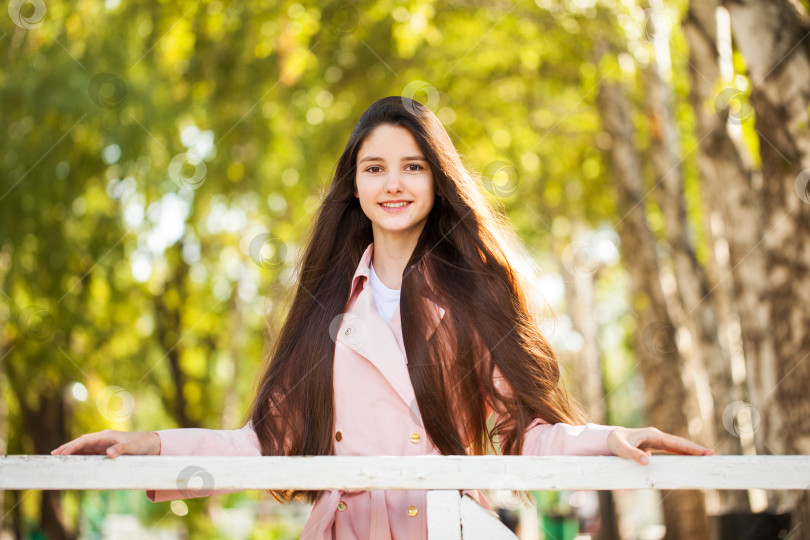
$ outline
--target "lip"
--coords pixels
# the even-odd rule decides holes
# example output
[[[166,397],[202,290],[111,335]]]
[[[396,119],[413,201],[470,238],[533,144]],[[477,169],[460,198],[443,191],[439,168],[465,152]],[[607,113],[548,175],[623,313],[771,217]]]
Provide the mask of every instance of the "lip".
[[[378,203],[381,208],[385,211],[391,213],[398,213],[403,211],[408,208],[411,204],[407,204],[403,206],[395,208],[388,208],[382,205],[385,203],[397,203],[402,202],[413,203],[413,201],[407,200],[394,200],[390,201],[383,201],[382,203]]]

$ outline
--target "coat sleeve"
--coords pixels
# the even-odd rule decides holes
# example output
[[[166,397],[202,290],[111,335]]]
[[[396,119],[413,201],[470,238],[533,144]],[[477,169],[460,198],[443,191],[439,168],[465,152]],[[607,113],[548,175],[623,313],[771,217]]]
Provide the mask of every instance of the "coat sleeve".
[[[534,456],[551,455],[577,455],[581,456],[598,455],[613,455],[607,444],[608,435],[619,426],[615,426],[587,423],[583,425],[572,425],[564,423],[550,424],[539,417],[531,422],[524,434],[524,444],[521,454]]]
[[[572,425],[565,423],[558,423],[552,424],[537,416],[525,430],[521,455],[532,456],[557,455],[613,455],[607,444],[609,434],[619,426],[604,425],[593,423],[587,423],[583,425]],[[507,397],[512,395],[510,386],[496,365],[494,368],[493,383],[501,394]],[[499,402],[493,407],[488,405],[488,409],[494,414],[496,423],[505,412],[505,406]],[[484,365],[489,361],[489,354],[487,350]]]
[[[160,456],[262,456],[260,444],[250,421],[243,428],[232,430],[214,430],[194,428],[185,428],[156,431],[161,441]],[[154,502],[197,497],[236,492],[242,490],[219,490],[202,489],[198,491],[178,490],[147,490],[146,494],[150,501]]]

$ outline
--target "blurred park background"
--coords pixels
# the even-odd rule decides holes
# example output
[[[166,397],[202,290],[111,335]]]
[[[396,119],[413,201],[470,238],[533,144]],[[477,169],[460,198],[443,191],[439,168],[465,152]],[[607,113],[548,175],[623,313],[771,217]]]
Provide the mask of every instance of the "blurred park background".
[[[718,454],[810,454],[810,198],[810,11],[807,0],[499,0],[330,2],[177,0],[10,0],[0,28],[0,453],[44,454],[82,433],[104,429],[149,430],[177,427],[240,428],[267,345],[281,326],[302,240],[350,131],[367,105],[386,95],[412,96],[435,112],[492,200],[512,222],[538,270],[536,282],[557,316],[543,323],[566,370],[566,385],[595,422],[637,427],[651,425],[711,447]],[[277,504],[258,491],[153,505],[141,492],[34,492],[0,491],[0,538],[297,538],[309,507]],[[810,492],[752,491],[536,492],[537,516],[523,512],[522,538],[710,538],[762,525],[791,538],[810,538]],[[508,514],[518,512],[503,494],[493,494]]]

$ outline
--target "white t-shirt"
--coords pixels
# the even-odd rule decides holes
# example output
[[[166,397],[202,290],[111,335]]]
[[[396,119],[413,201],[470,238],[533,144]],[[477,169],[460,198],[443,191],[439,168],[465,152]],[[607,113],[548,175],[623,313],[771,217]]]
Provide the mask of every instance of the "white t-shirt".
[[[378,311],[388,323],[397,307],[400,297],[400,289],[391,289],[385,286],[378,277],[373,268],[373,266],[370,262],[369,266],[370,270],[369,283]]]

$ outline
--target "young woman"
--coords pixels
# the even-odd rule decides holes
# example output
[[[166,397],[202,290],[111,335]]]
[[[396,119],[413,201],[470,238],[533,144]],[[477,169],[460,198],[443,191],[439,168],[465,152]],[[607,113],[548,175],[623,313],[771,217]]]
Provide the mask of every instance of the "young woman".
[[[481,454],[496,450],[512,455],[618,455],[646,465],[653,450],[707,456],[712,450],[654,428],[631,429],[588,423],[562,387],[558,362],[538,326],[525,283],[507,247],[513,238],[506,223],[492,210],[436,116],[416,101],[396,95],[378,100],[363,113],[339,159],[330,189],[320,208],[301,263],[300,276],[289,313],[270,354],[245,426],[235,430],[178,429],[130,433],[107,430],[82,436],[55,449],[53,455],[106,453],[110,457],[126,454],[192,455],[448,455]],[[316,504],[302,534],[302,539],[351,538],[403,539],[426,538],[426,491],[357,491],[271,491],[278,500],[302,499]],[[153,502],[194,495],[178,491],[147,492]],[[478,490],[464,492],[490,508]],[[489,416],[494,415],[494,429],[486,427]]]

